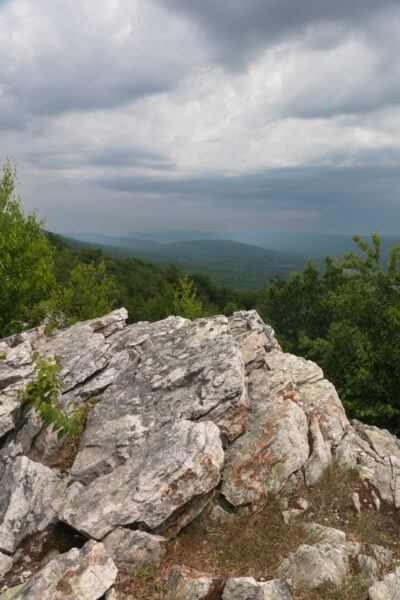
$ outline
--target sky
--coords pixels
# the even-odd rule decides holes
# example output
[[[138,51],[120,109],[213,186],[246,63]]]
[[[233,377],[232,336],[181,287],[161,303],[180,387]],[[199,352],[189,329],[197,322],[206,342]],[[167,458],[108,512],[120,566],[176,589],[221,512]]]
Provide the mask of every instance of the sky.
[[[27,213],[35,209],[51,231],[89,231],[113,234],[165,230],[287,229],[347,233],[400,233],[400,0],[119,0],[0,0],[0,165],[10,156],[18,165],[21,201]]]

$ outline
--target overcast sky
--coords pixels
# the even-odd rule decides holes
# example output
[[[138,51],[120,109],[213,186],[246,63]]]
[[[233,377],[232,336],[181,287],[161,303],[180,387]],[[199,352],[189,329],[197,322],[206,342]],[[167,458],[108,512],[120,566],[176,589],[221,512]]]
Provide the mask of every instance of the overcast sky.
[[[9,155],[18,162],[23,206],[29,211],[36,207],[41,217],[47,217],[47,228],[56,231],[96,231],[110,234],[170,229],[225,230],[243,228],[292,229],[354,233],[400,233],[400,0],[78,0],[0,0],[0,163]]]

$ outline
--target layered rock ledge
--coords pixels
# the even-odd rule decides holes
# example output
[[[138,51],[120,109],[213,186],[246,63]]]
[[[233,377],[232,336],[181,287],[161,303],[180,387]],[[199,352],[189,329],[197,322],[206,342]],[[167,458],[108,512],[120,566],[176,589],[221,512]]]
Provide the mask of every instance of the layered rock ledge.
[[[301,485],[315,484],[335,457],[348,467],[356,467],[380,499],[400,509],[400,441],[388,432],[356,421],[350,424],[335,389],[316,364],[282,351],[271,328],[263,323],[256,311],[239,311],[231,317],[217,316],[191,321],[175,316],[156,323],[142,322],[126,326],[127,312],[122,308],[101,319],[91,320],[45,336],[41,330],[24,332],[0,341],[0,386],[0,550],[5,570],[24,537],[61,521],[86,538],[105,543],[98,546],[109,572],[103,593],[113,585],[114,569],[108,559],[124,564],[121,542],[106,543],[109,535],[125,541],[132,530],[143,531],[136,540],[138,559],[127,546],[128,564],[142,564],[144,555],[161,557],[164,540],[175,535],[209,504],[217,487],[232,509],[246,505],[261,506],[269,496],[287,493]],[[60,404],[67,409],[72,403],[83,404],[95,395],[96,401],[69,473],[48,467],[49,459],[62,445],[33,410],[22,409],[19,396],[33,376],[32,355],[37,348],[41,357],[58,357],[62,362]],[[340,579],[349,555],[341,548],[335,552],[320,545],[316,550],[301,549],[281,571],[293,579],[291,565],[303,555],[329,554],[341,574],[332,576],[333,581]],[[290,591],[284,580],[267,586],[247,581],[243,584],[259,592],[279,586],[285,599]],[[233,597],[231,581],[223,597]],[[82,558],[71,554],[66,564]],[[32,589],[42,589],[35,579]]]

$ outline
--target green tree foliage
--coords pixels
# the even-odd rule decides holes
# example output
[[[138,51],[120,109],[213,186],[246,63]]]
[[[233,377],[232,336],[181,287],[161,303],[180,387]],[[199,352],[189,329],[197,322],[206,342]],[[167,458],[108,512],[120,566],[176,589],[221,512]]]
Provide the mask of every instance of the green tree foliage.
[[[101,260],[97,264],[94,262],[80,262],[71,270],[69,278],[65,285],[56,290],[53,295],[49,305],[56,314],[61,313],[70,322],[89,319],[99,317],[111,311],[115,307],[116,301],[117,285],[114,277],[106,273],[105,261]]]
[[[400,247],[396,246],[389,251],[389,259],[386,269],[382,266],[379,237],[374,235],[371,247],[357,236],[353,237],[361,253],[348,253],[341,262],[326,258],[325,272],[320,273],[310,262],[302,273],[292,275],[287,282],[276,281],[267,286],[266,298],[262,307],[264,318],[274,326],[285,349],[301,354],[316,361],[323,369],[326,377],[334,383],[350,418],[354,417],[399,433],[400,427]]]
[[[196,297],[197,291],[192,280],[191,280],[186,276],[179,280],[179,285],[175,292],[174,303],[174,314],[193,320],[197,318],[205,316],[205,312],[201,301]]]
[[[41,229],[43,222],[37,220],[35,212],[25,217],[19,198],[16,194],[17,179],[16,166],[8,160],[3,167],[0,177],[0,329],[0,337],[21,329],[25,320],[34,307],[44,300],[48,298],[55,284],[55,280],[53,272],[53,252],[47,239]]]

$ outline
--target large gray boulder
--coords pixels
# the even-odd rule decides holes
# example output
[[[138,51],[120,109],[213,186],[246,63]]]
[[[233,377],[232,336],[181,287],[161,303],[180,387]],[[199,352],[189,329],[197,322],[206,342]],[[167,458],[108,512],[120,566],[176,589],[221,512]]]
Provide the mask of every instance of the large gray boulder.
[[[23,456],[19,456],[13,461],[3,466],[0,478],[0,551],[11,554],[15,551],[19,544],[26,535],[42,530],[55,520],[56,512],[51,508],[51,504],[66,487],[52,470]]]
[[[101,318],[90,320],[46,336],[42,327],[0,341],[0,500],[0,552],[4,552],[4,565],[26,535],[39,531],[58,518],[85,535],[103,541],[118,564],[135,568],[162,555],[163,542],[159,535],[169,538],[177,534],[212,501],[219,482],[224,500],[235,506],[262,505],[270,494],[289,493],[296,485],[316,483],[335,455],[349,467],[357,466],[362,477],[375,487],[378,497],[400,508],[400,442],[388,432],[354,421],[350,425],[335,390],[315,363],[282,352],[271,328],[265,325],[255,311],[239,311],[231,317],[217,316],[191,321],[173,316],[156,323],[141,322],[125,327],[126,311],[122,308]],[[19,396],[33,376],[32,355],[37,348],[41,357],[59,357],[63,365],[60,404],[66,410],[71,403],[83,404],[93,394],[99,400],[89,415],[85,432],[69,476],[64,469],[58,473],[43,466],[60,448],[60,442],[32,409],[21,408]],[[299,548],[288,560],[284,574],[298,582],[305,571],[311,586],[342,581],[350,560],[359,550],[343,539],[343,533],[313,524],[309,525],[319,545]],[[243,581],[255,598],[269,598],[279,583]],[[358,562],[371,566],[378,557],[368,552]]]
[[[111,471],[136,454],[147,442],[147,438],[155,431],[180,419],[213,421],[219,427],[224,440],[230,440],[242,433],[247,423],[247,402],[243,364],[237,347],[233,340],[225,316],[198,320],[193,323],[179,321],[180,328],[176,327],[176,322],[170,319],[171,328],[169,334],[165,332],[164,321],[161,326],[163,332],[162,343],[152,343],[121,373],[104,393],[100,401],[91,412],[80,448],[71,472],[74,478],[86,484],[101,475]],[[156,330],[153,323],[153,339]]]
[[[78,483],[73,491],[67,490],[64,500],[58,506],[59,518],[82,533],[96,539],[100,539],[117,527],[141,522],[151,529],[161,525],[166,519],[196,496],[206,494],[217,486],[220,479],[224,456],[218,427],[210,422],[193,423],[182,419],[173,425],[168,425],[149,438],[142,452],[131,458],[108,474],[97,478],[86,489]]]
[[[327,585],[339,588],[343,583],[346,575],[349,570],[349,564],[350,558],[354,557],[359,551],[360,545],[349,542],[347,543],[321,543],[313,546],[305,544],[300,546],[294,553],[289,553],[288,557],[282,562],[278,570],[279,574],[283,577],[289,578],[292,580],[295,587],[307,588],[312,589],[321,585]]]

